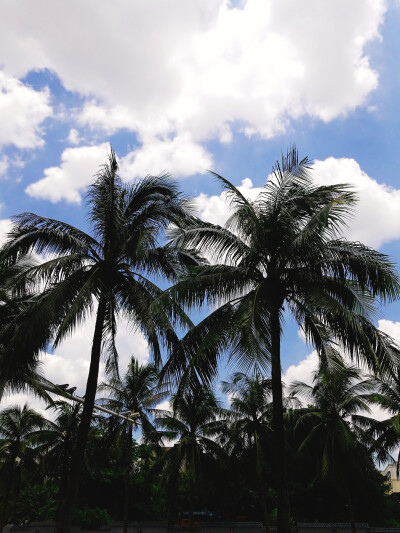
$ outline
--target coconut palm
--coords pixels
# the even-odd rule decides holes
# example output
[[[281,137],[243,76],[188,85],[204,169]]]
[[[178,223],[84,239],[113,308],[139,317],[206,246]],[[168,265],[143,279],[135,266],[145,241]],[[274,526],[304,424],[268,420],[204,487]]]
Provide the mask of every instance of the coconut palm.
[[[96,176],[88,191],[88,218],[93,230],[92,235],[66,223],[29,213],[22,214],[14,218],[14,225],[3,253],[4,260],[10,263],[19,261],[34,251],[45,256],[43,263],[29,269],[19,280],[19,286],[33,284],[43,287],[40,299],[28,309],[22,325],[17,327],[11,343],[13,356],[19,358],[21,365],[27,365],[27,353],[33,360],[50,339],[55,347],[94,311],[96,317],[84,405],[77,438],[66,499],[61,508],[58,523],[58,533],[70,531],[72,515],[96,393],[101,352],[106,355],[106,369],[117,371],[117,353],[115,345],[118,315],[122,313],[146,336],[156,364],[160,363],[163,345],[170,349],[177,339],[171,322],[187,325],[187,319],[176,305],[167,299],[158,305],[158,299],[162,291],[151,279],[160,276],[173,281],[183,262],[171,246],[159,246],[158,240],[166,226],[172,221],[176,223],[187,214],[187,206],[173,182],[166,176],[148,177],[131,186],[123,184],[118,175],[118,167],[115,155],[111,152],[108,164],[103,166]],[[185,260],[192,259],[186,254]]]
[[[360,413],[371,413],[369,402],[371,393],[375,387],[374,381],[370,379],[361,380],[361,373],[359,369],[353,366],[346,366],[343,360],[338,356],[331,367],[323,366],[315,374],[312,386],[302,382],[292,382],[291,389],[294,394],[304,398],[309,406],[299,418],[296,427],[300,426],[306,422],[311,425],[311,429],[306,436],[299,449],[299,453],[308,446],[313,446],[313,453],[319,456],[320,474],[322,479],[327,479],[332,483],[338,485],[345,496],[346,503],[353,532],[356,532],[355,519],[349,477],[356,464],[371,462],[367,451],[358,438],[361,430],[360,423],[364,428],[367,422],[371,424],[373,420]]]
[[[0,384],[0,403],[5,393],[12,393],[28,389],[34,394],[48,400],[46,393],[39,383],[42,378],[40,371],[40,366],[36,358],[28,358],[25,365],[20,365],[20,357],[14,357],[9,348],[10,339],[27,311],[34,303],[40,295],[20,290],[16,285],[18,278],[32,266],[32,262],[25,262],[9,265],[2,261],[0,252],[0,365],[1,369]]]
[[[1,477],[4,482],[4,494],[0,514],[0,530],[6,524],[9,500],[12,491],[14,492],[14,496],[17,497],[20,485],[21,471],[24,467],[36,466],[35,459],[37,455],[36,447],[38,440],[38,432],[45,426],[47,422],[42,415],[31,409],[30,409],[26,403],[23,407],[19,406],[11,406],[0,411],[0,467]]]
[[[267,469],[266,454],[272,443],[272,431],[271,427],[272,417],[272,399],[271,380],[262,378],[258,372],[253,376],[238,372],[232,375],[231,381],[222,381],[221,386],[222,392],[230,395],[230,411],[226,414],[230,423],[230,436],[227,446],[233,458],[255,453],[255,461],[261,504],[264,510],[264,517],[265,531],[269,532],[267,496]]]
[[[132,357],[125,375],[122,379],[116,374],[106,383],[102,383],[99,387],[99,391],[109,392],[109,397],[102,401],[114,411],[126,413],[134,421],[130,423],[126,420],[109,418],[109,430],[114,433],[124,451],[125,466],[124,479],[124,531],[127,532],[128,526],[129,502],[129,480],[132,470],[132,460],[133,426],[136,430],[140,424],[142,431],[142,438],[145,443],[155,443],[159,442],[159,436],[149,417],[153,408],[169,395],[168,388],[164,383],[161,387],[158,383],[158,372],[155,366],[150,364],[140,364],[136,359]]]
[[[278,529],[280,533],[290,533],[290,513],[287,480],[281,375],[281,341],[285,312],[292,314],[303,329],[308,340],[317,347],[322,358],[327,339],[340,338],[351,357],[362,360],[374,371],[387,371],[398,362],[398,353],[391,338],[378,331],[370,321],[375,299],[391,301],[399,297],[399,281],[393,264],[388,257],[359,243],[346,241],[340,234],[347,215],[356,201],[356,195],[345,185],[317,186],[313,183],[308,158],[299,161],[297,151],[293,148],[273,169],[272,174],[255,200],[251,202],[224,177],[214,174],[223,187],[233,211],[224,228],[198,220],[192,220],[172,233],[172,243],[185,249],[195,249],[211,258],[214,264],[193,267],[190,274],[170,291],[183,304],[191,308],[201,306],[206,302],[214,306],[214,311],[183,338],[179,348],[173,351],[164,371],[166,376],[182,375],[195,369],[205,382],[212,380],[217,373],[219,357],[228,352],[230,360],[245,371],[256,365],[264,375],[271,370],[272,383],[275,462],[277,466],[278,510]]]
[[[384,377],[375,376],[376,391],[370,395],[370,399],[371,403],[378,406],[388,412],[389,416],[386,420],[374,421],[369,430],[372,441],[370,450],[375,456],[378,462],[383,463],[394,461],[393,454],[397,454],[396,462],[397,464],[397,478],[400,474],[400,453],[399,449],[400,439],[400,366],[390,376]]]
[[[222,451],[216,439],[224,428],[225,423],[221,416],[223,412],[212,391],[206,388],[195,387],[192,391],[187,390],[182,394],[176,394],[171,398],[172,411],[160,410],[156,411],[157,415],[155,421],[156,426],[161,429],[160,434],[170,440],[178,439],[177,443],[160,458],[163,466],[163,475],[165,484],[171,488],[176,487],[176,478],[182,470],[186,472],[189,482],[189,517],[191,531],[193,527],[193,518],[195,489],[201,473],[205,471],[205,466],[209,458],[221,456]]]

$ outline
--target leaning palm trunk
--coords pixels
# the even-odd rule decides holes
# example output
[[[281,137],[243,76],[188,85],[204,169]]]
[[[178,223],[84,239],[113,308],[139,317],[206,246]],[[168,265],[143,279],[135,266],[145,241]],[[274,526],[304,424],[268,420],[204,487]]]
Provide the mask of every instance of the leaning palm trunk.
[[[90,366],[85,395],[85,402],[83,408],[81,421],[79,426],[77,438],[71,464],[71,468],[68,485],[64,501],[60,501],[59,513],[57,524],[57,533],[69,533],[72,524],[73,512],[78,493],[80,476],[83,467],[85,450],[89,432],[94,407],[98,376],[106,307],[104,301],[100,300],[96,320],[95,329],[92,346]]]

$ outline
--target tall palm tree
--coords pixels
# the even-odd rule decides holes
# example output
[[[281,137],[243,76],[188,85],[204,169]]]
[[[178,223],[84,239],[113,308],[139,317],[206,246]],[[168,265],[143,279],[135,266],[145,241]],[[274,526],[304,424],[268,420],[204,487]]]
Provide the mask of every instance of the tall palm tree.
[[[159,276],[173,281],[184,261],[171,246],[159,246],[158,239],[170,221],[176,223],[187,215],[187,205],[174,184],[167,176],[148,177],[131,186],[123,184],[118,175],[118,167],[115,154],[111,152],[108,163],[99,171],[88,192],[88,218],[93,230],[92,235],[66,223],[29,213],[25,213],[15,217],[12,231],[3,253],[4,260],[11,263],[21,260],[33,251],[40,254],[49,254],[42,263],[29,269],[19,280],[20,286],[32,284],[44,286],[40,299],[28,309],[22,325],[17,327],[10,344],[13,357],[19,358],[22,366],[27,364],[27,353],[33,360],[50,339],[55,347],[95,310],[96,316],[84,405],[73,458],[67,495],[60,510],[57,528],[58,533],[70,531],[72,515],[96,393],[100,359],[103,350],[106,355],[106,370],[117,369],[117,354],[115,343],[117,328],[117,315],[122,313],[146,336],[155,361],[160,364],[162,345],[171,348],[177,339],[172,325],[174,321],[186,327],[187,319],[175,304],[166,298],[158,306],[158,298],[163,291],[150,279]],[[191,259],[187,254],[184,260]]]
[[[255,458],[256,470],[259,487],[260,501],[264,511],[264,523],[266,533],[269,531],[269,525],[267,495],[267,469],[266,454],[272,442],[271,428],[272,418],[272,397],[271,380],[262,378],[258,372],[253,377],[239,372],[232,375],[231,381],[223,381],[221,385],[221,391],[231,395],[230,411],[226,414],[231,423],[230,428],[230,437],[228,445],[231,454],[235,457],[249,453],[255,452]]]
[[[159,410],[155,419],[156,426],[162,429],[160,434],[170,440],[178,439],[177,443],[162,456],[161,461],[164,467],[164,479],[167,486],[176,488],[176,477],[183,468],[189,478],[189,511],[190,529],[193,530],[193,520],[195,488],[208,457],[217,457],[221,455],[222,451],[216,440],[224,427],[225,421],[220,417],[223,413],[211,389],[197,387],[191,391],[187,390],[182,394],[176,394],[171,399],[172,411]]]
[[[0,507],[0,529],[3,528],[6,522],[10,495],[13,490],[16,498],[19,489],[21,470],[24,466],[34,463],[35,456],[37,455],[35,450],[38,440],[38,431],[44,427],[47,422],[42,415],[31,409],[26,404],[22,407],[18,406],[11,406],[0,411],[0,467],[1,477],[5,483],[3,500]]]
[[[312,386],[302,382],[292,382],[291,389],[293,393],[302,397],[306,400],[309,406],[299,418],[296,427],[301,426],[306,421],[311,425],[311,429],[304,440],[300,447],[299,452],[309,445],[314,445],[313,452],[320,455],[320,474],[323,479],[329,479],[332,483],[336,482],[345,496],[346,502],[353,533],[356,533],[355,519],[349,478],[349,474],[354,468],[354,464],[359,464],[364,459],[367,463],[369,459],[367,451],[358,438],[360,428],[356,426],[361,422],[364,427],[367,419],[362,413],[370,413],[369,400],[375,385],[373,380],[369,379],[362,381],[359,369],[353,366],[348,367],[338,355],[333,366],[323,366],[314,374],[314,381]]]
[[[156,366],[149,364],[141,364],[132,356],[125,376],[121,379],[118,375],[114,375],[107,383],[103,383],[99,386],[99,390],[109,393],[109,397],[102,401],[114,411],[128,413],[131,419],[134,415],[134,422],[130,423],[126,420],[110,418],[110,430],[114,431],[124,451],[125,464],[124,471],[124,533],[128,531],[129,497],[129,480],[132,470],[133,425],[137,429],[140,423],[142,430],[144,442],[158,443],[159,437],[149,417],[153,408],[170,394],[167,385],[158,385],[158,372]]]
[[[399,280],[393,264],[388,257],[357,242],[349,242],[340,235],[347,216],[356,201],[356,195],[345,185],[317,186],[313,183],[308,159],[300,160],[294,147],[274,168],[271,176],[256,199],[252,203],[224,177],[214,174],[222,185],[234,211],[224,227],[193,219],[172,233],[172,242],[184,249],[195,249],[211,258],[214,264],[193,267],[190,274],[172,289],[171,294],[189,308],[200,306],[207,302],[218,307],[183,338],[179,349],[173,351],[164,371],[165,376],[182,375],[194,369],[208,383],[217,373],[219,357],[228,351],[230,360],[238,364],[244,372],[254,365],[266,373],[271,369],[273,401],[273,418],[275,461],[277,465],[278,511],[278,533],[290,533],[290,511],[287,480],[281,375],[281,341],[285,312],[292,314],[305,332],[307,339],[318,348],[321,357],[325,357],[324,347],[327,339],[340,338],[351,357],[365,361],[373,371],[386,371],[398,363],[398,353],[391,338],[378,331],[370,321],[375,298],[385,301],[395,300],[400,294]]]

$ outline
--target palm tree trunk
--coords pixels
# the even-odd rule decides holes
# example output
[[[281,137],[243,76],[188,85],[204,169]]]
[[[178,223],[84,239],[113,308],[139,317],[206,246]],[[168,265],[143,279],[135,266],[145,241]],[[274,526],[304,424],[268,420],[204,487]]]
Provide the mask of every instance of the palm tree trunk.
[[[343,477],[344,483],[343,483],[347,507],[348,514],[351,526],[352,533],[356,533],[356,526],[354,510],[353,501],[351,495],[348,479],[348,477],[344,471],[344,475]]]
[[[194,479],[192,475],[190,476],[189,487],[189,529],[190,533],[193,533],[194,526],[193,522],[194,508]]]
[[[71,468],[68,485],[64,501],[60,501],[60,504],[56,529],[57,533],[70,533],[72,522],[73,511],[78,492],[80,476],[84,461],[84,454],[89,432],[94,407],[97,385],[103,333],[106,307],[104,300],[101,299],[98,307],[94,335],[92,345],[90,365],[86,388],[84,405],[81,420],[78,430],[76,443],[71,463]]]
[[[264,467],[265,465],[264,458],[257,433],[256,431],[254,435],[256,445],[257,461],[257,472],[260,494],[260,499],[263,510],[264,518],[264,525],[265,533],[270,533],[269,522],[268,506],[267,497],[267,489],[265,480]]]
[[[130,424],[127,433],[127,439],[125,451],[126,456],[124,478],[124,527],[123,532],[126,533],[128,532],[129,506],[130,497],[129,482],[130,473],[131,469],[132,451],[132,441],[133,431],[132,424]]]
[[[269,520],[268,506],[267,499],[267,491],[266,484],[263,477],[263,473],[261,471],[259,474],[259,478],[260,494],[264,517],[264,529],[265,533],[270,533]]]
[[[271,311],[270,320],[271,350],[271,375],[272,381],[273,415],[274,449],[277,484],[278,502],[277,529],[278,533],[290,533],[291,529],[290,524],[290,508],[287,477],[287,468],[283,410],[283,397],[281,371],[280,344],[280,307],[277,307]]]
[[[14,474],[14,468],[12,468],[12,470],[9,474],[7,478],[5,489],[4,496],[2,504],[2,508],[0,512],[0,531],[2,531],[7,522],[6,523],[7,519],[8,505],[10,496],[13,482]]]

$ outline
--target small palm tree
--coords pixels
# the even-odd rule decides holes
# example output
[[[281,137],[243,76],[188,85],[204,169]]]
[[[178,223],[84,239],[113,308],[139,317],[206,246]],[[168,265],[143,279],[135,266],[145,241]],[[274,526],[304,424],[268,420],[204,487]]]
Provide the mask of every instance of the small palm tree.
[[[223,187],[234,213],[223,227],[192,219],[172,233],[172,242],[184,250],[195,249],[211,258],[214,264],[194,266],[189,275],[170,291],[180,303],[191,308],[201,306],[206,302],[214,306],[213,312],[184,337],[179,347],[172,352],[163,372],[167,376],[184,375],[195,370],[207,384],[217,375],[219,358],[228,352],[230,359],[246,372],[255,366],[266,376],[271,370],[273,403],[274,455],[277,467],[278,511],[278,533],[290,533],[290,517],[281,375],[281,342],[285,313],[290,313],[304,330],[307,338],[319,351],[320,357],[325,358],[325,341],[340,338],[351,357],[365,362],[371,370],[387,372],[398,364],[399,353],[392,340],[374,327],[370,320],[375,299],[390,301],[399,298],[400,286],[395,267],[388,257],[359,243],[346,241],[341,234],[346,217],[356,201],[356,195],[345,185],[317,186],[313,183],[308,159],[299,160],[296,149],[292,149],[274,168],[271,176],[256,199],[251,202],[224,177],[214,174]]]
[[[132,459],[133,425],[137,429],[139,423],[142,429],[142,437],[146,443],[158,443],[160,438],[149,417],[153,408],[169,395],[169,390],[165,384],[161,386],[158,383],[158,372],[155,366],[142,364],[132,357],[125,375],[122,379],[116,374],[108,383],[102,383],[99,387],[99,391],[109,392],[109,397],[102,400],[106,406],[118,413],[124,413],[130,417],[134,417],[134,422],[130,423],[125,420],[109,418],[109,431],[113,432],[124,451],[123,455],[125,459],[124,490],[124,533],[128,530],[129,498],[129,480],[132,470]]]
[[[35,465],[35,460],[37,453],[36,449],[39,431],[44,428],[47,422],[40,414],[29,408],[26,403],[23,407],[17,406],[11,406],[0,411],[0,466],[1,478],[5,481],[3,501],[2,500],[0,515],[0,529],[3,528],[7,520],[7,515],[10,495],[13,490],[16,498],[20,487],[21,470],[25,467]]]
[[[238,457],[255,452],[256,471],[259,485],[260,501],[264,511],[264,521],[266,533],[269,531],[269,525],[267,495],[267,467],[266,454],[272,446],[272,389],[271,380],[262,378],[259,373],[251,376],[239,372],[232,375],[231,381],[223,381],[221,385],[222,392],[231,395],[231,409],[227,413],[227,417],[230,422],[230,436],[227,446],[232,457]]]
[[[115,155],[111,152],[108,163],[98,173],[88,192],[89,220],[93,230],[93,236],[66,223],[29,213],[15,217],[12,231],[3,252],[3,260],[11,264],[22,260],[32,252],[51,255],[42,263],[29,269],[18,280],[19,286],[35,284],[44,288],[38,301],[28,309],[22,324],[16,328],[9,345],[9,355],[17,359],[22,367],[28,367],[50,340],[55,347],[95,310],[96,316],[84,405],[76,443],[67,495],[60,510],[57,528],[58,533],[70,532],[72,516],[96,394],[101,353],[106,353],[106,369],[117,371],[118,356],[115,345],[118,315],[122,313],[146,336],[156,364],[160,364],[163,345],[170,349],[177,341],[172,322],[179,322],[184,328],[188,323],[186,317],[172,301],[165,299],[158,304],[162,290],[151,280],[158,276],[174,281],[185,260],[191,260],[190,254],[180,255],[170,246],[159,246],[158,241],[167,225],[187,216],[187,205],[174,184],[167,176],[149,177],[132,186],[124,185],[118,175],[118,167]]]
[[[0,365],[1,369],[0,384],[0,404],[4,393],[21,391],[27,389],[34,394],[48,401],[48,396],[38,382],[42,379],[38,362],[35,358],[26,360],[26,364],[21,365],[19,357],[13,357],[9,352],[9,344],[15,330],[24,318],[25,313],[40,296],[29,291],[20,291],[15,281],[32,266],[31,261],[8,265],[0,259]]]
[[[163,430],[159,434],[169,440],[178,439],[177,443],[161,457],[164,481],[169,488],[176,486],[176,478],[181,470],[185,470],[189,480],[189,511],[190,529],[193,530],[193,523],[194,501],[196,484],[201,474],[205,470],[204,465],[210,457],[221,457],[222,451],[216,439],[225,426],[225,421],[220,417],[224,412],[219,405],[212,390],[198,387],[191,391],[186,390],[185,394],[179,394],[172,397],[172,411],[156,411],[155,425]]]
[[[332,366],[321,366],[320,370],[315,373],[313,386],[300,382],[292,382],[291,387],[292,393],[305,399],[310,405],[299,418],[296,427],[300,427],[306,422],[311,425],[311,429],[301,445],[299,452],[309,446],[314,446],[314,453],[320,454],[320,474],[322,478],[338,483],[345,496],[353,533],[356,532],[354,512],[349,479],[349,475],[355,464],[364,461],[369,462],[368,452],[357,437],[361,430],[359,424],[365,427],[367,418],[359,412],[370,413],[369,403],[370,395],[375,386],[373,380],[369,379],[361,381],[361,373],[355,366],[347,367],[338,354]]]
[[[382,408],[389,413],[389,418],[381,421],[375,421],[369,429],[369,433],[372,439],[371,450],[380,464],[389,461],[393,461],[393,454],[397,452],[397,478],[400,474],[400,453],[399,449],[400,439],[400,366],[390,376],[384,377],[375,376],[376,391],[370,395],[370,402]]]

